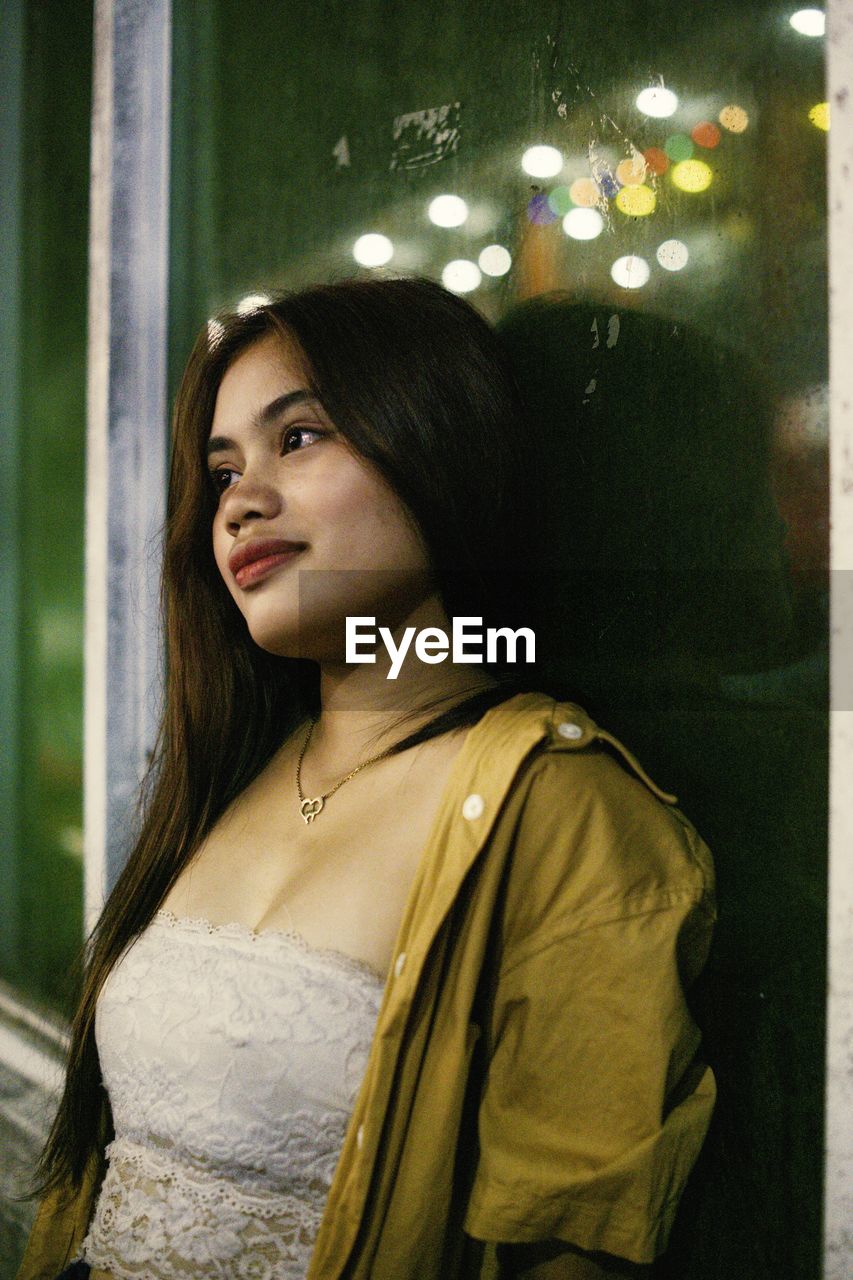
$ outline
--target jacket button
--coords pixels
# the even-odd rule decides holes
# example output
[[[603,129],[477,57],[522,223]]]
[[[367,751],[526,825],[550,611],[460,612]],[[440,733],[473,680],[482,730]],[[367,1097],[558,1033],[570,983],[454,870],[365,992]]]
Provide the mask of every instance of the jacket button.
[[[583,736],[583,730],[581,726],[572,722],[562,722],[557,727],[557,732],[565,738],[576,740]]]
[[[396,976],[399,977],[402,973],[405,965],[406,957],[406,952],[401,952],[396,959],[394,968]]]
[[[359,1150],[361,1150],[363,1146],[364,1134],[364,1128],[363,1124],[360,1124],[356,1133],[356,1143]]]
[[[478,818],[483,813],[485,805],[481,795],[475,793],[468,796],[464,802],[462,808],[462,814],[468,820],[472,820]]]

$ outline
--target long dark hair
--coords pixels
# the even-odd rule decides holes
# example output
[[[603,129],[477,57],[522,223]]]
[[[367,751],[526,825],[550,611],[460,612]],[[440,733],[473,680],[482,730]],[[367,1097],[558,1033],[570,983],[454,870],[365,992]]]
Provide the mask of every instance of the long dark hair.
[[[147,926],[179,874],[222,812],[259,772],[290,733],[319,709],[318,668],[307,660],[276,657],[257,646],[217,570],[210,540],[215,501],[203,454],[223,373],[241,352],[266,335],[277,334],[301,350],[311,389],[343,435],[387,480],[423,534],[447,615],[481,615],[484,625],[529,625],[525,592],[530,553],[528,534],[535,499],[524,479],[529,443],[525,413],[495,333],[472,306],[423,278],[342,281],[276,297],[246,313],[222,313],[206,325],[193,347],[174,405],[161,601],[168,653],[165,704],[153,758],[140,792],[141,827],[134,847],[81,954],[84,983],[72,1025],[64,1093],[35,1173],[34,1197],[65,1183],[78,1187],[91,1160],[97,1160],[96,1181],[104,1176],[103,1146],[113,1134],[111,1111],[102,1083],[94,1032],[95,1005],[105,979],[128,944]],[[395,753],[480,718],[491,705],[538,684],[534,667],[485,667],[497,683],[445,709],[395,744]]]

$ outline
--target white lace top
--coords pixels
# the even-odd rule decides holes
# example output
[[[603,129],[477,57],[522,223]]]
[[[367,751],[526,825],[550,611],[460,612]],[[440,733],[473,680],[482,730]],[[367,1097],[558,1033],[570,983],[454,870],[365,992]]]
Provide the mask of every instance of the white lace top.
[[[385,981],[367,965],[332,949],[316,949],[291,930],[252,931],[240,924],[214,925],[161,910],[120,958],[104,985],[96,1009],[96,1041],[114,1118],[115,1138],[107,1147],[109,1163],[79,1257],[123,1280],[295,1280],[304,1278],[349,1119],[366,1064]]]

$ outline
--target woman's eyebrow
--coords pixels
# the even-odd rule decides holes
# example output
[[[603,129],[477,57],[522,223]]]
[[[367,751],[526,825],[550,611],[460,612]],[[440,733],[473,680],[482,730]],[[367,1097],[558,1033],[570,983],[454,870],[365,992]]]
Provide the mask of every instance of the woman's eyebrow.
[[[287,409],[296,404],[316,401],[316,397],[310,390],[301,389],[281,395],[272,401],[250,419],[252,425],[261,428],[267,426],[276,419]],[[237,447],[233,440],[224,436],[211,436],[207,442],[207,457],[217,452]]]

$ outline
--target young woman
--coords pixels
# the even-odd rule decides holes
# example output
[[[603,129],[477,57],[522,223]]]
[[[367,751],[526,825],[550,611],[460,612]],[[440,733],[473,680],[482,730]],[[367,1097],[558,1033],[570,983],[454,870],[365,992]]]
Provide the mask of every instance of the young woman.
[[[684,996],[706,960],[715,915],[711,856],[692,826],[629,751],[576,702],[543,690],[521,647],[442,649],[460,618],[480,629],[535,627],[536,496],[526,481],[532,436],[493,332],[469,305],[426,280],[345,282],[278,297],[246,315],[223,315],[198,337],[176,401],[163,583],[169,661],[165,710],[139,838],[92,934],[62,1101],[38,1170],[41,1200],[19,1280],[90,1274],[92,1280],[175,1280],[186,1277],[437,1280],[459,1277],[596,1277],[644,1274],[665,1247],[680,1195],[706,1133],[716,1089]],[[347,653],[347,618],[376,635],[361,663]]]

